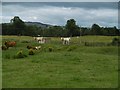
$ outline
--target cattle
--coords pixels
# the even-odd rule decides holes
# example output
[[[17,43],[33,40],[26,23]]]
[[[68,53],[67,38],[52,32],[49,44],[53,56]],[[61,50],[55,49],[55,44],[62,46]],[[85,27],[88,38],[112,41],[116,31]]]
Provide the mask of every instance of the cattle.
[[[32,46],[28,45],[27,48],[28,49],[39,50],[41,49],[41,46]]]
[[[27,48],[28,49],[34,49],[32,46],[28,45]]]
[[[2,45],[1,48],[3,50],[7,50],[8,48],[4,45]]]
[[[61,38],[62,42],[64,39],[62,36]]]
[[[11,47],[15,47],[16,46],[16,42],[14,41],[5,41],[5,43],[4,43],[7,48]]]
[[[70,37],[64,37],[66,38],[61,37],[61,39],[63,43],[64,46],[65,44],[69,45],[70,41]]]
[[[41,46],[36,46],[36,48],[35,46],[36,50],[40,50],[41,48]]]
[[[41,44],[46,43],[46,38],[44,37],[34,37],[34,40],[39,41],[37,42]]]

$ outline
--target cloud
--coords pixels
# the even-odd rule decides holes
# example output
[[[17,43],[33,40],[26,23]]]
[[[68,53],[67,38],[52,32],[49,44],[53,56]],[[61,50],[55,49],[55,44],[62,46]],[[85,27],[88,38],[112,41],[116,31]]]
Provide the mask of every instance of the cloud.
[[[27,21],[40,22],[55,25],[65,25],[67,20],[72,18],[76,20],[76,23],[80,26],[90,26],[94,23],[97,23],[101,25],[102,26],[117,26],[118,18],[118,10],[113,8],[88,8],[90,9],[83,7],[73,7],[69,6],[69,7],[62,6],[44,5],[40,5],[36,7],[30,6],[24,6],[17,4],[9,4],[7,5],[3,5],[3,15],[2,13],[3,22],[8,22],[12,18],[15,16],[19,16],[22,20]]]
[[[44,0],[44,2],[118,2],[120,0]],[[26,0],[1,0],[4,2],[43,2],[43,0],[28,0],[30,1]]]
[[[38,7],[42,6],[40,7],[46,6],[50,6],[65,7],[77,7],[86,8],[90,8],[88,9],[93,8],[94,10],[94,8],[98,9],[96,8],[107,8],[118,9],[118,2],[76,2],[78,3],[74,2],[58,2],[60,3],[56,2],[31,2],[33,3],[29,2],[4,2],[1,4],[6,5],[17,5],[25,7]]]

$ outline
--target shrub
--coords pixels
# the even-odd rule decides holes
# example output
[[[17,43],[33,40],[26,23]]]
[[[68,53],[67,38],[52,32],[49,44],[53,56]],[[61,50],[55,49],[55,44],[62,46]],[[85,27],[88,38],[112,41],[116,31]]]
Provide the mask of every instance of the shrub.
[[[49,52],[52,52],[54,50],[52,49],[54,48],[50,47],[48,48]]]
[[[110,44],[115,45],[120,45],[120,39],[116,38],[113,38],[112,43]]]
[[[33,50],[34,49],[30,49],[29,51],[29,55],[34,55],[35,54]]]
[[[85,42],[84,45],[87,46],[105,46],[109,45],[109,43],[99,42]]]
[[[23,58],[28,56],[22,53],[24,52],[20,51],[18,52],[17,53],[14,57],[15,58]]]

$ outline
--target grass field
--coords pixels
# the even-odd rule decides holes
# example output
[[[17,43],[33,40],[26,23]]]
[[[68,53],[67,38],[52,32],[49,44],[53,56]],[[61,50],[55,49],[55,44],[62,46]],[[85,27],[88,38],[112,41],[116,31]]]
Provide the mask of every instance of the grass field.
[[[41,50],[39,50],[35,51],[35,55],[28,55],[28,51],[30,51],[25,47],[28,45],[38,46],[40,44],[35,41],[34,41],[32,37],[24,36],[19,37],[17,36],[4,36],[2,37],[3,43],[7,40],[13,40],[17,42],[17,46],[9,49],[5,51],[2,51],[2,87],[5,88],[114,88],[118,87],[118,46],[106,45],[112,42],[112,39],[116,36],[82,36],[78,38],[75,37],[71,39],[71,42],[69,46],[67,45],[62,45],[60,38],[51,38],[51,39],[48,43],[44,44],[41,45]],[[19,59],[14,58],[14,55],[16,55],[18,51],[22,50],[25,55],[27,55],[27,57]],[[94,43],[104,43],[104,45],[101,45],[85,46],[85,42]],[[51,52],[50,53],[49,48],[53,48]]]

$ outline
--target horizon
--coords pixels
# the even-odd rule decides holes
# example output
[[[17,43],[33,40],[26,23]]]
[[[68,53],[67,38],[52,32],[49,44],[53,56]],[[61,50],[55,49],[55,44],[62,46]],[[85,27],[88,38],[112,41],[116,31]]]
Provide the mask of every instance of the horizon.
[[[47,25],[56,26],[61,26],[61,27],[66,25],[53,25],[45,23],[39,22],[40,21],[36,22],[28,21],[27,22],[23,22],[26,23],[28,22],[33,23],[39,23]],[[102,27],[105,28],[111,28],[116,27],[118,29],[120,28],[116,26],[100,26],[102,29]],[[90,26],[78,26],[80,27],[87,28],[91,28],[92,25],[95,24],[100,25],[98,23],[94,23],[89,27]],[[5,24],[7,24],[11,23],[9,22],[7,23]],[[3,24],[5,23],[0,23]]]

